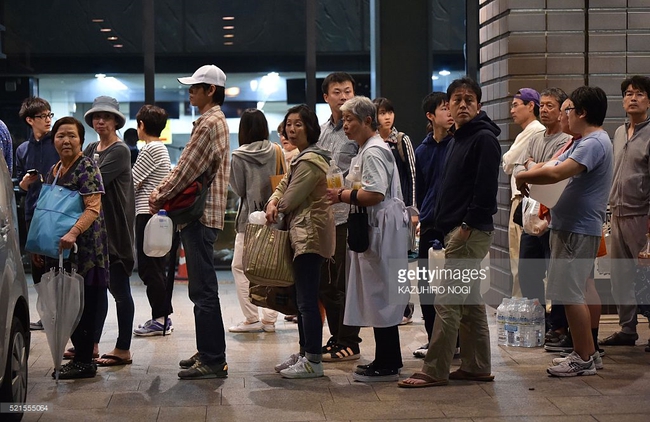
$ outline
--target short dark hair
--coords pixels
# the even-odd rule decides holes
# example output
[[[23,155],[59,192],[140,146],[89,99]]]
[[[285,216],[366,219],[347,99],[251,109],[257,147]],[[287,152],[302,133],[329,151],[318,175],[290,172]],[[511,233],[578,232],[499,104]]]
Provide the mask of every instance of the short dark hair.
[[[394,112],[394,107],[392,102],[388,99],[384,97],[378,97],[373,100],[372,100],[374,105],[375,105],[377,112],[379,112],[379,110],[383,108],[386,112]]]
[[[560,88],[556,87],[552,87],[544,90],[540,92],[540,98],[543,96],[549,96],[554,98],[558,103],[560,107],[568,97],[568,96],[565,91]]]
[[[220,86],[204,83],[194,84],[198,86],[207,92],[210,88],[210,86],[215,86],[215,92],[212,96],[212,102],[220,106],[224,104],[225,98],[225,88]]]
[[[168,114],[163,108],[153,105],[145,104],[147,105],[142,106],[136,115],[136,121],[142,122],[144,126],[144,130],[147,135],[159,137],[167,124]],[[125,142],[126,140],[126,132],[125,134]]]
[[[446,93],[438,91],[434,91],[429,94],[423,99],[422,104],[422,109],[425,115],[429,112],[435,115],[435,110],[442,104],[449,101]]]
[[[248,108],[242,113],[240,121],[238,138],[240,146],[263,140],[267,140],[269,136],[268,122],[264,114],[261,110],[253,108]]]
[[[125,143],[130,146],[134,147],[136,146],[139,139],[137,132],[137,130],[133,128],[128,128],[124,133],[124,134],[123,138]]]
[[[627,89],[630,86],[646,93],[646,95],[650,95],[650,78],[645,76],[637,75],[633,76],[625,79],[621,84],[621,90],[623,98]]]
[[[322,84],[322,94],[329,94],[329,88],[330,84],[334,83],[338,83],[351,82],[354,91],[356,83],[354,79],[350,74],[343,72],[335,72],[329,74],[324,80]]]
[[[85,138],[85,130],[83,124],[78,120],[71,116],[67,116],[61,118],[56,121],[52,127],[52,137],[54,138],[56,134],[62,125],[69,124],[75,125],[77,129],[80,140],[80,145],[82,148]]]
[[[586,116],[585,121],[592,126],[602,126],[607,113],[607,95],[600,87],[583,86],[574,90],[569,97],[575,108],[574,112],[579,113],[586,112]]]
[[[48,101],[39,97],[34,97],[32,96],[27,98],[22,102],[19,114],[20,119],[23,120],[27,125],[26,117],[34,118],[38,114],[45,111],[51,111],[51,107]]]
[[[314,111],[305,104],[300,104],[289,109],[286,114],[282,122],[283,134],[286,139],[286,122],[289,115],[294,114],[299,114],[300,118],[305,126],[306,136],[307,134],[307,140],[310,145],[317,143],[320,136],[321,131],[317,116]]]
[[[468,76],[457,79],[452,82],[447,89],[447,100],[450,101],[453,94],[457,89],[464,88],[471,90],[475,94],[477,98],[477,102],[480,103],[482,98],[482,91],[480,86],[478,83]]]

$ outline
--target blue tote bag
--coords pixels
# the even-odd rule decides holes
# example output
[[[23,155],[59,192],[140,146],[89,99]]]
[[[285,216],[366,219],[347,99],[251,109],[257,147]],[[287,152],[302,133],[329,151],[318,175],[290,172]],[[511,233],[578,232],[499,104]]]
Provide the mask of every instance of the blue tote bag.
[[[69,231],[84,211],[83,201],[78,191],[74,191],[61,186],[56,185],[59,175],[58,173],[51,185],[46,184],[42,186],[30,226],[25,248],[29,252],[54,258],[59,258],[59,244],[61,237]],[[64,258],[68,258],[70,254],[70,249],[62,251]]]

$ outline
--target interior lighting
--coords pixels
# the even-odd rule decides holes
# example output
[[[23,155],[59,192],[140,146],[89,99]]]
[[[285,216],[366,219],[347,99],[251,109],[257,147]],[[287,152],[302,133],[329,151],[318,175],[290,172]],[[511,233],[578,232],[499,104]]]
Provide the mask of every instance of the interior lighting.
[[[110,41],[114,41],[118,39],[119,38],[115,36],[111,36],[106,38]]]
[[[105,20],[100,18],[97,18],[90,20],[94,23],[103,23],[104,21]]]
[[[227,21],[231,21],[235,19],[235,17],[233,16],[226,16],[222,17],[222,20]]]
[[[227,42],[222,43],[227,46],[230,46],[235,44],[231,41],[227,41]]]
[[[116,48],[122,48],[123,46],[123,44],[114,44],[113,47]]]
[[[234,34],[226,34],[222,37],[227,38],[234,38]]]
[[[224,92],[227,97],[235,97],[239,95],[240,93],[240,88],[236,86],[232,87],[226,88]]]
[[[226,30],[233,30],[236,28],[233,26],[223,26],[223,29]]]
[[[95,73],[95,77],[99,79],[102,79],[106,77],[106,74],[100,73],[96,74]]]
[[[264,94],[269,95],[277,91],[281,82],[281,78],[277,72],[271,72],[261,78],[260,82],[259,87]]]
[[[438,76],[434,75],[432,75],[431,78],[433,80],[438,80],[439,78]]]
[[[452,73],[450,71],[446,70],[441,70],[440,72],[439,70],[439,75],[444,76],[448,76]]]
[[[109,28],[102,28],[101,27],[100,32],[110,32],[113,31]]]

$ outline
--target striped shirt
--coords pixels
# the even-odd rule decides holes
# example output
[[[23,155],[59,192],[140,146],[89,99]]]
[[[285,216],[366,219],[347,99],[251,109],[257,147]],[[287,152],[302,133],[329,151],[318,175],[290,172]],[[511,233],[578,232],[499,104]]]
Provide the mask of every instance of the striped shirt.
[[[150,199],[157,207],[161,207],[168,200],[176,196],[207,170],[215,176],[206,200],[206,206],[200,222],[210,228],[223,229],[230,171],[229,140],[229,131],[225,117],[219,105],[215,105],[196,120],[189,140],[176,166],[171,172],[151,194]]]
[[[169,154],[166,146],[161,141],[153,141],[146,144],[139,152],[136,161],[132,170],[133,174],[133,181],[135,190],[136,214],[150,214],[148,202],[151,193],[163,180],[171,172],[171,164]]]

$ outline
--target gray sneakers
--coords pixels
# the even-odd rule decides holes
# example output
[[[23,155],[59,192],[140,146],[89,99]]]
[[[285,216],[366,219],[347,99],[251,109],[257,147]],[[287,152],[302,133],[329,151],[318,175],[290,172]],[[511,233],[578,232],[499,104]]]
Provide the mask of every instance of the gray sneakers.
[[[600,356],[597,351],[592,358],[591,356],[588,361],[583,361],[577,353],[574,352],[565,358],[557,358],[552,360],[553,366],[547,368],[547,373],[552,376],[561,377],[568,377],[586,375],[596,375],[597,372],[594,360],[596,354],[600,359]]]
[[[322,361],[317,363],[309,361],[306,357],[299,356],[298,361],[293,365],[280,371],[280,373],[283,377],[293,379],[300,379],[321,377],[324,376]]]

